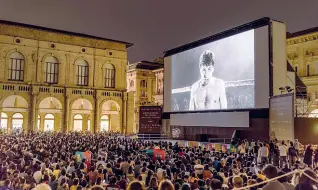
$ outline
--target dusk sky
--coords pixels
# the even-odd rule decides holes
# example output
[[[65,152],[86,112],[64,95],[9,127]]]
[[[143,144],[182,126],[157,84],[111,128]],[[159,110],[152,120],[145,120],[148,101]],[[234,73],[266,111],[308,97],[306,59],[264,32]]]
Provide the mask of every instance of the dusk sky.
[[[135,44],[128,52],[129,61],[134,62],[142,60],[154,60],[155,57],[162,56],[163,51],[179,46],[248,22],[264,17],[269,17],[287,23],[287,31],[294,32],[305,29],[318,26],[318,0],[0,0],[0,19],[64,30],[82,33],[134,43]]]

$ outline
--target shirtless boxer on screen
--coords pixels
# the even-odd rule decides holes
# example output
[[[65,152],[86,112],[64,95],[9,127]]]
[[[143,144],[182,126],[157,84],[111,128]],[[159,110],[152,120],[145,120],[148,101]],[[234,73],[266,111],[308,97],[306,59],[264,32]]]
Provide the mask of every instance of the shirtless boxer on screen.
[[[214,54],[212,51],[206,50],[201,55],[199,60],[199,64],[201,79],[193,84],[191,87],[190,97],[189,110],[200,110],[221,109],[227,109],[227,101],[225,89],[225,85],[223,80],[213,77],[214,65]]]

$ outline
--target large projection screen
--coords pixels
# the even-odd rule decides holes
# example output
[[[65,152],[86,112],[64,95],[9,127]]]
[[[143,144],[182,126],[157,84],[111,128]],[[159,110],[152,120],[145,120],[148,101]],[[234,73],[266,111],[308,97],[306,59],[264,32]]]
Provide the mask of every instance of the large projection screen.
[[[165,67],[164,78],[164,112],[174,113],[206,111],[212,110],[216,111],[229,110],[241,110],[252,109],[269,108],[269,26],[267,25],[262,27],[246,31],[181,52],[164,58]]]

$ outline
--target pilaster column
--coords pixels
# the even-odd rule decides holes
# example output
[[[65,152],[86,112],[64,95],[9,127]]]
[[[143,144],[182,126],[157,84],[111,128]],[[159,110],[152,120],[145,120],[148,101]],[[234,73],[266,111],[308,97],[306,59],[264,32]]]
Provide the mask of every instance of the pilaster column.
[[[127,114],[128,116],[127,111],[127,94],[125,93],[123,93],[123,104],[122,111],[123,109],[123,114],[122,121],[123,119],[122,125],[122,129],[121,129],[122,131],[121,132],[125,134],[127,133]]]
[[[100,130],[100,107],[99,109],[100,99],[99,101],[100,97],[99,96],[95,96],[95,106],[94,121],[94,126],[93,133],[99,132]]]
[[[11,134],[12,130],[12,114],[9,115],[8,113],[7,129],[7,133],[10,134]]]
[[[63,129],[60,131],[67,132],[70,130],[69,127],[69,115],[70,111],[69,109],[70,99],[69,95],[65,95],[64,104],[64,116],[63,121],[64,121],[63,125],[64,125]]]
[[[36,117],[37,119],[36,114],[36,101],[37,95],[36,93],[32,93],[31,98],[31,104],[30,119],[30,126],[28,128],[28,132],[32,131],[36,132],[37,131],[37,127],[35,126],[37,126]]]

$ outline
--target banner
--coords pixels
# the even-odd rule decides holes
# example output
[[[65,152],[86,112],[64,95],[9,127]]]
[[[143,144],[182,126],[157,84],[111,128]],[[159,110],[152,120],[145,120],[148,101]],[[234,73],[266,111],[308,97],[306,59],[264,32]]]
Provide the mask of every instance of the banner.
[[[146,150],[147,155],[151,157],[154,161],[160,158],[161,160],[165,160],[166,154],[166,152],[164,150],[160,149],[150,149]]]
[[[76,160],[77,163],[81,163],[84,158],[86,160],[85,164],[87,165],[87,169],[89,170],[91,161],[91,152],[88,151],[84,152],[77,151],[75,154]]]
[[[139,133],[142,134],[157,133],[157,134],[161,133],[162,108],[161,106],[140,106],[139,121]]]

